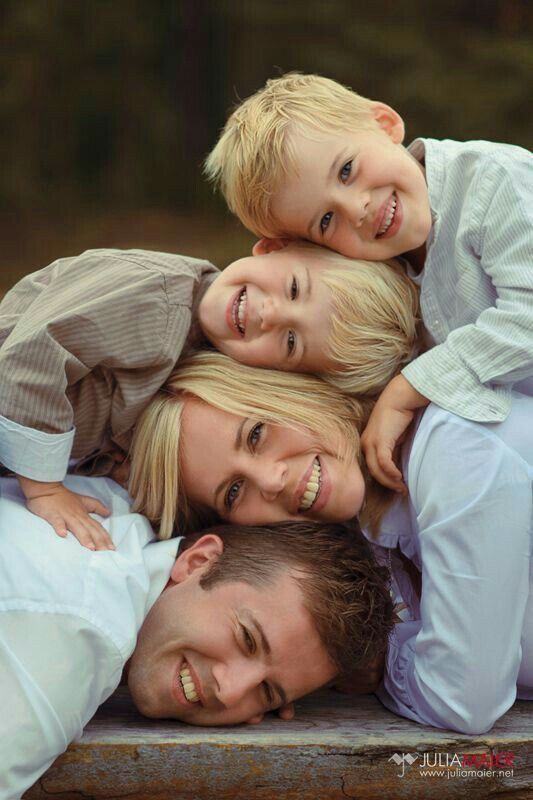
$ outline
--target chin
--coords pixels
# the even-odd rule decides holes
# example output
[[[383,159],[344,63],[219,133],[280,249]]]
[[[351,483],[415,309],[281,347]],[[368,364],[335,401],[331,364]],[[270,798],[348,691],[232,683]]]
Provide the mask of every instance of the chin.
[[[160,708],[156,697],[149,692],[144,691],[140,689],[135,677],[130,675],[128,679],[128,688],[134,704],[138,711],[145,717],[156,719],[164,716]]]

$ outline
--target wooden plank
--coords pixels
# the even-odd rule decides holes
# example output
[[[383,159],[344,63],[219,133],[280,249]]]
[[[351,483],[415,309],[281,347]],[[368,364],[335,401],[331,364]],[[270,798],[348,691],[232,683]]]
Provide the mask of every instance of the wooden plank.
[[[150,721],[136,713],[126,689],[121,689],[101,708],[84,733],[25,796],[25,800],[83,800],[121,797],[125,800],[207,800],[213,798],[220,800],[342,800],[365,797],[369,800],[430,800],[434,798],[497,798],[501,800],[531,800],[533,796],[533,704],[519,701],[487,735],[471,737],[411,723],[387,712],[374,697],[349,697],[326,689],[297,703],[297,719],[285,723],[272,716],[260,725],[225,728],[195,728],[170,721]],[[423,776],[419,767],[424,753],[435,754],[476,754],[488,756],[497,752],[513,753],[513,775],[447,777],[445,767],[438,776]],[[396,753],[418,755],[413,765],[403,768],[389,759]]]

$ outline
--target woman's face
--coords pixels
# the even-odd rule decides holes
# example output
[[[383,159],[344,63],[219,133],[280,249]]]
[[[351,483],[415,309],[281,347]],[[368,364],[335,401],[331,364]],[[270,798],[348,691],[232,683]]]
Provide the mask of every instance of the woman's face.
[[[356,460],[340,460],[313,435],[261,422],[260,418],[245,418],[222,411],[193,398],[185,400],[181,432],[181,474],[185,493],[191,502],[215,510],[221,518],[238,524],[267,524],[284,520],[347,521],[359,513],[364,497],[364,480]]]

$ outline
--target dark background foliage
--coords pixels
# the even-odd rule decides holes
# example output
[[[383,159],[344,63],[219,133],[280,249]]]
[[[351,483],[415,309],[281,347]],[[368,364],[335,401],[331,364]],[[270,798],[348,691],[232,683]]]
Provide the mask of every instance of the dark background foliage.
[[[267,78],[288,70],[320,72],[395,107],[405,117],[409,139],[418,134],[461,139],[484,138],[532,146],[531,101],[533,94],[533,4],[525,0],[315,0],[49,0],[0,0],[0,139],[3,157],[0,184],[0,290],[9,287],[22,273],[39,268],[55,258],[100,246],[145,247],[206,256],[221,266],[249,249],[251,240],[201,177],[201,164],[232,106],[261,86]]]

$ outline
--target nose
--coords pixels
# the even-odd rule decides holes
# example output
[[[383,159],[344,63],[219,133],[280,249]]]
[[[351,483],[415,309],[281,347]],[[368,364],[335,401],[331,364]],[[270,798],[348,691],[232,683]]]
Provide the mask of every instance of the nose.
[[[252,474],[251,476],[255,482],[263,498],[269,502],[273,502],[284,489],[286,485],[288,476],[288,468],[286,463],[282,461],[273,460],[262,458],[254,459],[251,468]]]
[[[361,227],[365,220],[369,209],[370,201],[370,193],[366,191],[359,191],[351,193],[347,191],[343,198],[343,215],[346,219],[350,220],[353,226],[357,228]]]
[[[263,301],[262,306],[260,311],[261,331],[265,332],[270,330],[280,323],[281,313],[280,304],[274,301],[269,295]]]
[[[216,691],[217,699],[228,709],[236,706],[245,699],[248,694],[255,692],[265,679],[265,666],[255,659],[245,658],[239,658],[229,662],[221,663],[213,667],[213,674],[216,684]]]

